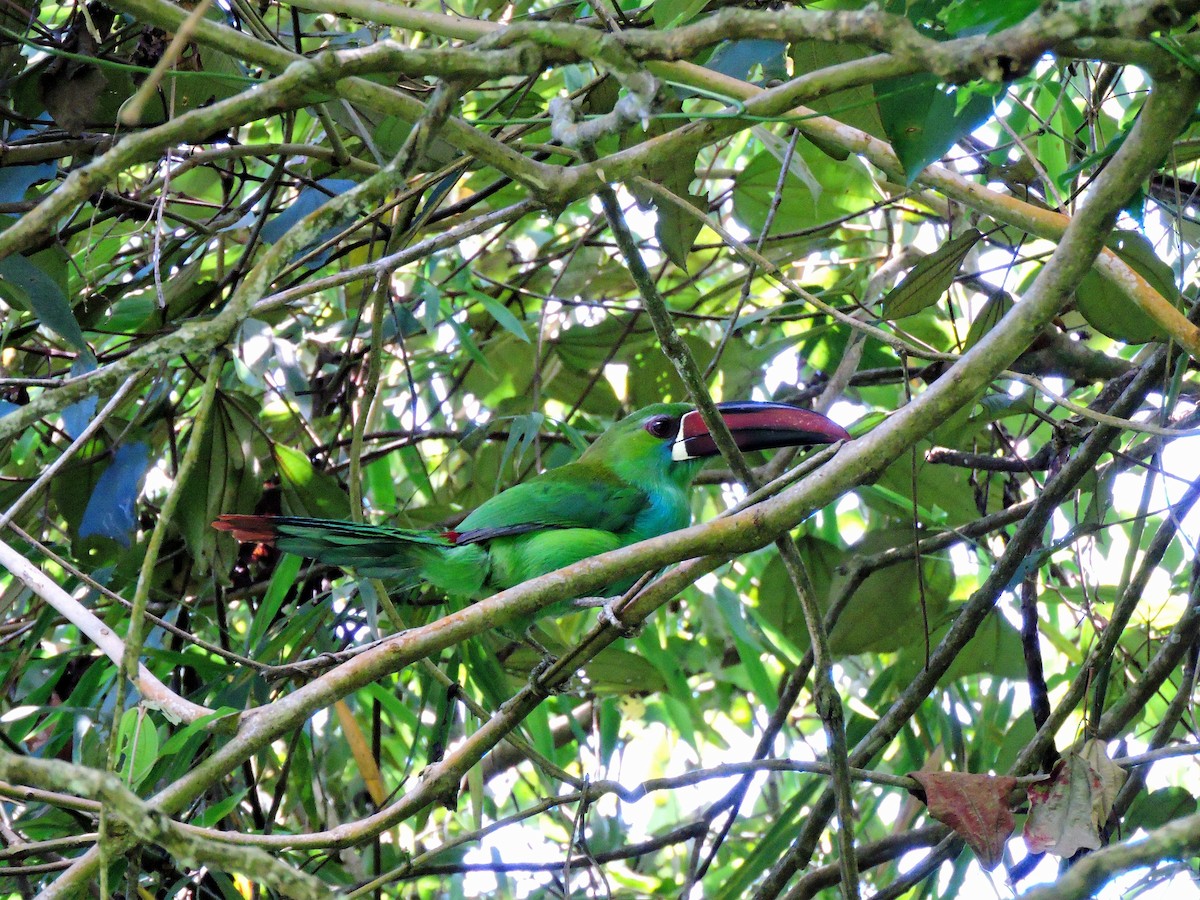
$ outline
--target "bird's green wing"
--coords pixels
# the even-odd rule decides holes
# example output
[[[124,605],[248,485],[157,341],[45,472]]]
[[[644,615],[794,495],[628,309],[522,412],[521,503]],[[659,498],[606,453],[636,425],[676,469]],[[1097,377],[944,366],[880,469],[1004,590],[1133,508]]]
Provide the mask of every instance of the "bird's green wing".
[[[465,518],[452,535],[457,544],[474,543],[500,537],[548,529],[581,528],[618,533],[630,527],[637,514],[646,508],[650,500],[646,492],[621,479],[605,467],[575,463],[548,472],[506,490],[486,502]]]

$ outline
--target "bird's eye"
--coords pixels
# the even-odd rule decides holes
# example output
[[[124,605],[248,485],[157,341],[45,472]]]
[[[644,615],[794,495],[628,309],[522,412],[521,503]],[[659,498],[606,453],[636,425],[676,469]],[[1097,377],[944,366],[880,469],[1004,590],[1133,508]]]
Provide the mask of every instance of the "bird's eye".
[[[650,419],[645,423],[644,427],[647,432],[655,438],[664,439],[673,438],[678,431],[679,425],[679,419],[669,416],[656,416]]]

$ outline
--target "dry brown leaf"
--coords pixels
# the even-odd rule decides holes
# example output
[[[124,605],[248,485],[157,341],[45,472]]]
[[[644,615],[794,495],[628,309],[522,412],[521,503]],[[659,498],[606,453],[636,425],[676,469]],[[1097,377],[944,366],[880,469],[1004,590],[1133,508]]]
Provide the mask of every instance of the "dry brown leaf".
[[[1108,757],[1104,744],[1095,740],[1088,740],[1081,749],[1079,755],[1087,761],[1093,772],[1092,790],[1093,794],[1093,820],[1098,829],[1103,826],[1112,810],[1118,795],[1128,776],[1125,770],[1118,766]]]
[[[990,871],[1001,861],[1005,844],[1015,825],[1008,798],[1017,783],[1014,777],[950,772],[921,772],[908,773],[925,791],[927,808],[934,818],[952,828],[972,848],[982,865]]]

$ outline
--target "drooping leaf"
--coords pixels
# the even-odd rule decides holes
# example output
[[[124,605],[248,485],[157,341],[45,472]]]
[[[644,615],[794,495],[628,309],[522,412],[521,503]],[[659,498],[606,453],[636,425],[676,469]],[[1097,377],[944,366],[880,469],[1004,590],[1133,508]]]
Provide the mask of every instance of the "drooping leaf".
[[[964,342],[964,347],[968,349],[976,345],[991,329],[995,327],[1013,306],[1014,302],[1008,292],[998,291],[990,296],[971,323],[967,336]]]
[[[1132,344],[1139,344],[1166,337],[1165,331],[1140,308],[1133,303],[1122,288],[1102,276],[1094,267],[1080,281],[1075,293],[1077,309],[1092,327],[1109,337]],[[1171,304],[1178,304],[1179,292],[1172,269],[1160,259],[1148,239],[1138,232],[1126,231],[1111,236],[1107,243],[1110,249],[1142,277]]]
[[[673,263],[684,271],[688,271],[688,258],[695,240],[703,226],[703,219],[688,214],[671,203],[655,203],[658,214],[656,226],[656,236],[664,252]],[[684,182],[681,194],[677,189],[676,193],[701,212],[707,212],[707,200],[705,196],[692,193],[686,186],[692,176],[690,172],[680,176]]]
[[[196,464],[192,474],[184,484],[179,502],[177,522],[192,560],[201,572],[215,571],[222,578],[226,577],[237,554],[236,544],[228,534],[214,530],[210,523],[223,513],[251,513],[262,491],[260,457],[266,457],[266,449],[259,434],[231,396],[228,403],[218,394],[201,441]],[[197,439],[193,432],[188,432],[187,441]]]
[[[1080,754],[1072,753],[1059,760],[1050,780],[1030,785],[1027,790],[1030,807],[1024,830],[1024,838],[1030,853],[1048,852],[1068,859],[1081,849],[1098,849],[1101,845],[1095,814],[1094,770]]]
[[[983,235],[977,230],[972,228],[943,245],[917,262],[901,282],[882,301],[882,318],[895,320],[916,314],[937,303],[950,287],[966,256]]]
[[[1116,801],[1118,794],[1128,777],[1127,772],[1110,759],[1103,743],[1094,739],[1088,739],[1080,749],[1079,754],[1090,766],[1094,775],[1092,782],[1094,820],[1099,828],[1107,821]]]
[[[98,402],[98,397],[91,395],[65,408],[62,412],[63,428],[72,438],[78,437],[92,421]],[[79,376],[96,368],[95,361],[89,355],[79,357],[72,363],[71,370],[72,376]]]
[[[145,710],[139,707],[132,707],[124,711],[120,720],[117,737],[118,745],[118,772],[126,783],[135,788],[139,786],[150,772],[158,758],[160,743],[158,733],[151,717]]]
[[[471,289],[470,293],[504,329],[525,343],[529,343],[530,340],[520,320],[504,305],[494,298],[480,291]]]
[[[0,260],[0,295],[5,295],[26,302],[41,322],[77,349],[86,354],[91,353],[79,324],[63,291],[56,280],[24,256],[14,254]]]
[[[1005,843],[1013,831],[1015,821],[1008,797],[1017,784],[1015,777],[940,771],[913,771],[908,776],[920,783],[930,815],[950,827],[969,844],[985,870],[993,870],[1002,860]]]
[[[882,124],[905,172],[907,183],[911,183],[922,170],[942,157],[955,142],[981,125],[991,115],[993,104],[992,97],[976,94],[960,106],[958,92],[945,90],[933,75],[922,74],[897,77],[877,82],[875,88]]]
[[[141,483],[149,467],[149,448],[141,441],[120,446],[113,455],[113,459],[94,487],[80,525],[79,536],[84,538],[96,535],[110,538],[123,546],[129,547],[135,524],[135,504],[141,490]]]

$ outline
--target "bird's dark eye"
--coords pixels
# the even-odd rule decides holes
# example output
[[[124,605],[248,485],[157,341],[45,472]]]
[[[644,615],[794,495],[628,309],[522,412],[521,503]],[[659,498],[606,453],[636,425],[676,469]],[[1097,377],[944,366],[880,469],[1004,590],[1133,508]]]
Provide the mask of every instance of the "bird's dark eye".
[[[672,438],[677,434],[680,422],[679,418],[663,415],[650,418],[644,425],[645,430],[655,438],[664,439]]]

